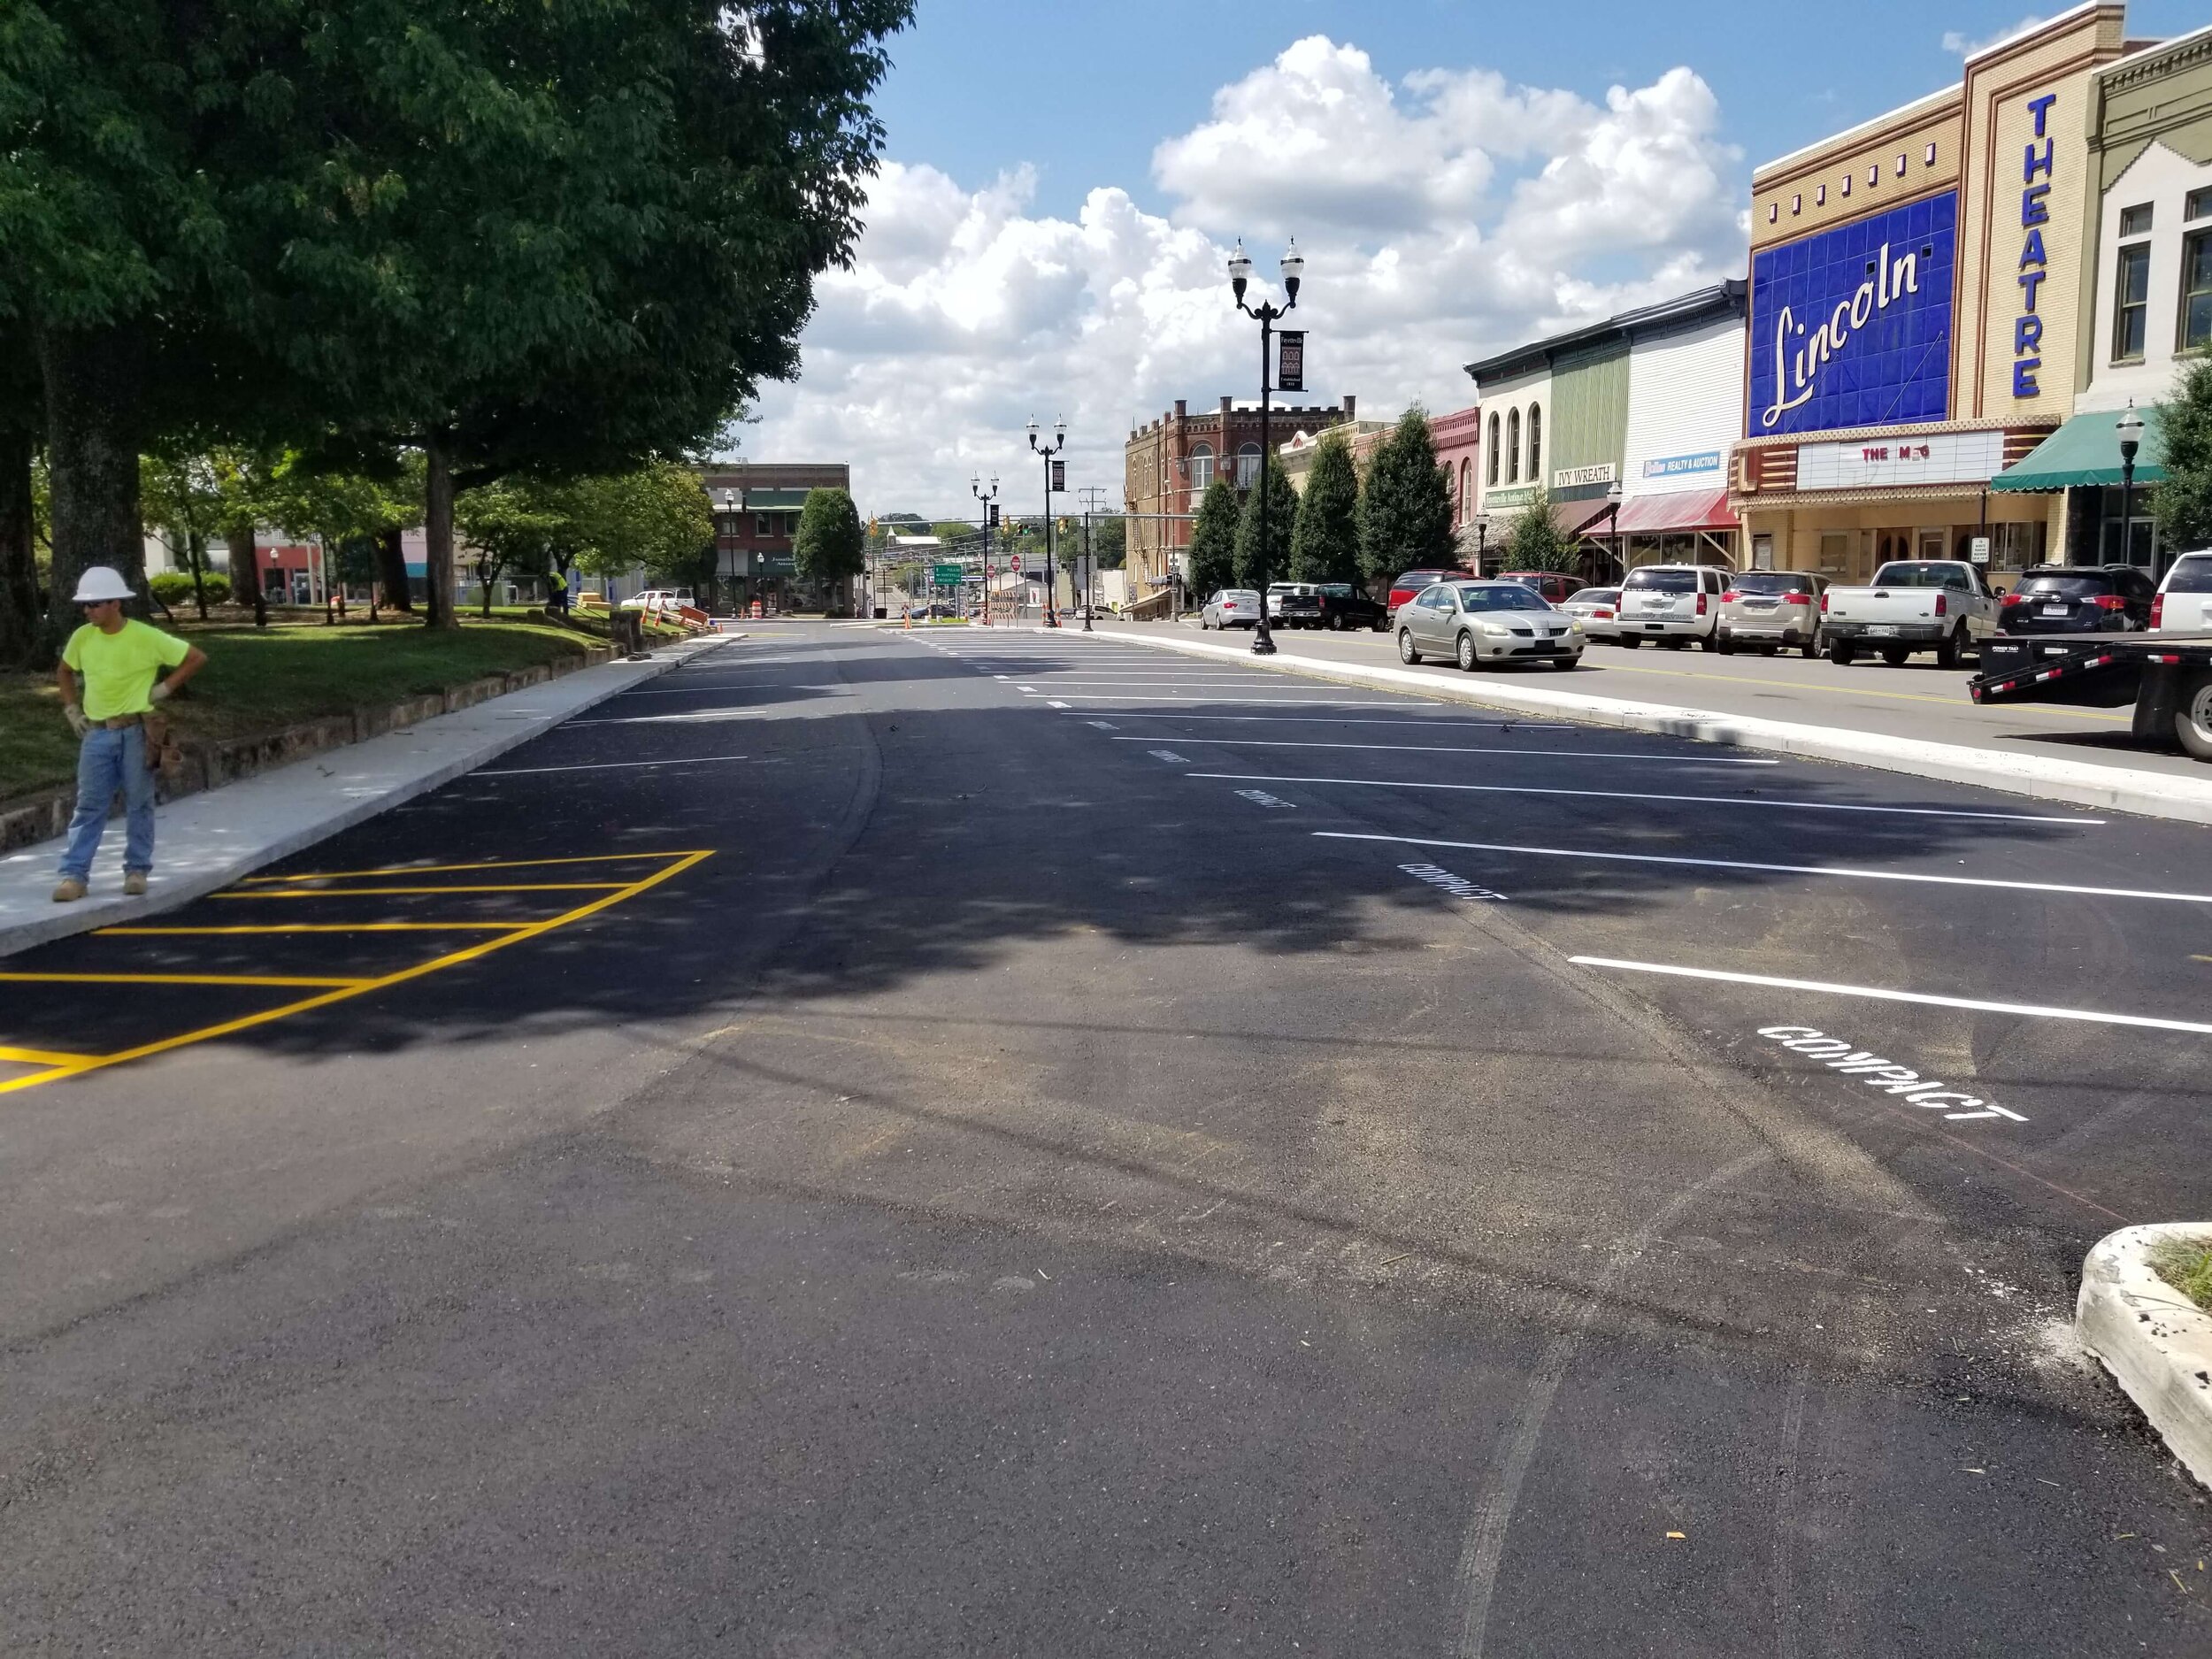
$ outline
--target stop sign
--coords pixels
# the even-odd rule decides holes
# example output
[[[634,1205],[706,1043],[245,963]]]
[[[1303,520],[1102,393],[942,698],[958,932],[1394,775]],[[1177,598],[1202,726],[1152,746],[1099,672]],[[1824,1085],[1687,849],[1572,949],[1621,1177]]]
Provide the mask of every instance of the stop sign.
[[[1010,570],[1016,572],[1019,572],[1023,567],[1020,555],[1014,555],[1010,562]]]

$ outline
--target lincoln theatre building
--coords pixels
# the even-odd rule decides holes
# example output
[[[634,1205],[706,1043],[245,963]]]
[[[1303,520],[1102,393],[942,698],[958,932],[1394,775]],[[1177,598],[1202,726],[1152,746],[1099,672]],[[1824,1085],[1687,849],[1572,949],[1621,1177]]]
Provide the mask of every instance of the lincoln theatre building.
[[[1990,490],[1991,480],[2034,450],[2073,413],[2081,359],[2077,337],[2091,184],[2087,150],[2097,72],[2125,50],[2123,6],[2093,3],[2002,41],[1968,59],[1961,83],[1755,171],[1750,284],[1742,441],[1734,447],[1729,499],[1746,526],[1752,565],[1818,571],[1841,580],[1864,580],[1887,558],[1986,557],[1996,581],[2066,547],[2066,495]]]

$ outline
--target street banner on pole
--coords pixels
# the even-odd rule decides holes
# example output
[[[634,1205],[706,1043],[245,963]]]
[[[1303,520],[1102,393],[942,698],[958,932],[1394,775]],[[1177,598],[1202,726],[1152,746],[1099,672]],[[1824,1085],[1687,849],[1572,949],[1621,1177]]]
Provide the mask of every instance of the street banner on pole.
[[[1056,457],[1051,463],[1051,489],[1056,492],[1064,492],[1066,488],[1065,477],[1065,461]]]
[[[1279,334],[1278,389],[1286,391],[1303,391],[1303,331],[1284,331]]]

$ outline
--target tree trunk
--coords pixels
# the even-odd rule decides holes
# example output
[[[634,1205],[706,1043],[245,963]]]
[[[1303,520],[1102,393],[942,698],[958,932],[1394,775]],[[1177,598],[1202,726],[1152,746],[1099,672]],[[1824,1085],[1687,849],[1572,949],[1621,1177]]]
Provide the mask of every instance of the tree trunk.
[[[265,590],[257,562],[257,526],[250,519],[232,528],[227,534],[234,585],[239,580],[242,563],[245,580],[250,584],[255,626],[265,629],[268,625]]]
[[[207,621],[207,603],[204,586],[205,545],[204,537],[196,531],[187,534],[187,558],[192,580],[198,619],[203,622]]]
[[[455,554],[453,534],[454,488],[449,461],[441,435],[434,434],[426,441],[426,525],[427,590],[426,625],[433,628],[457,628]]]
[[[73,596],[83,569],[98,564],[113,567],[136,590],[144,587],[138,442],[134,419],[142,388],[143,369],[140,337],[129,325],[88,331],[46,330],[36,342],[48,418],[52,563],[48,608],[34,649],[40,665],[51,664],[79,620]]]
[[[0,431],[0,664],[27,661],[39,627],[41,605],[35,553],[31,468],[35,451],[35,436],[28,432]]]
[[[375,539],[378,580],[384,589],[384,603],[396,611],[411,614],[413,607],[410,581],[404,558],[403,531],[396,528],[380,532]]]

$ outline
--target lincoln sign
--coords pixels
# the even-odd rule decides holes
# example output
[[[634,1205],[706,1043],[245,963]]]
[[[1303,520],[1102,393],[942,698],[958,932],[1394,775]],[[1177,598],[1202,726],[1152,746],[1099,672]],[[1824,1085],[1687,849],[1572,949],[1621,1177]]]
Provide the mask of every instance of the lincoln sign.
[[[1750,326],[1752,367],[1749,428],[1752,436],[1866,426],[1937,421],[1947,419],[1957,196],[1948,192],[1758,253],[1753,262]]]

